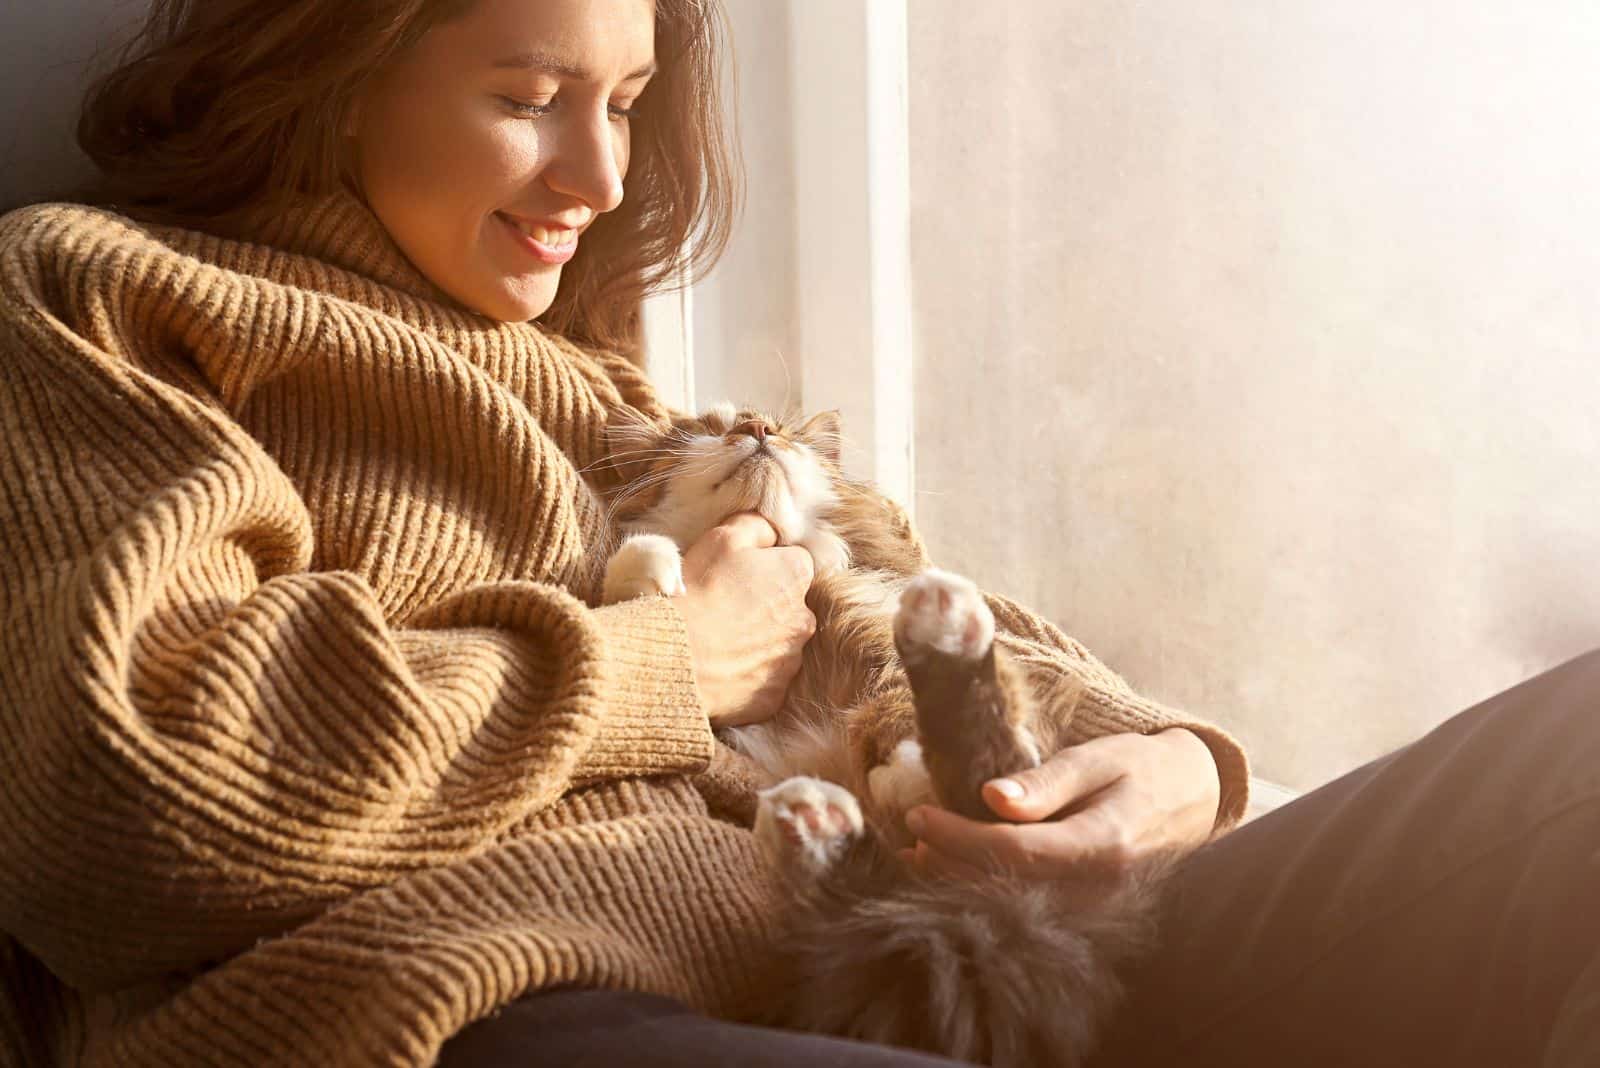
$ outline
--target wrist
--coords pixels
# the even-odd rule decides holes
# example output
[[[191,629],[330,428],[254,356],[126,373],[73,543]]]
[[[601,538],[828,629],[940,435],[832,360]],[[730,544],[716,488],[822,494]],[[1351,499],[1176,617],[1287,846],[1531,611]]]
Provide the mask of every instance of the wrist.
[[[689,652],[690,672],[704,712],[708,721],[715,726],[723,714],[723,710],[715,704],[715,695],[706,683],[704,664],[705,652],[702,648],[703,630],[699,602],[692,591],[667,598],[677,610],[684,624]]]
[[[1184,727],[1171,727],[1159,732],[1154,736],[1169,745],[1177,760],[1181,761],[1190,781],[1195,783],[1197,803],[1207,804],[1209,818],[1214,821],[1220,811],[1221,791],[1221,778],[1219,768],[1208,744],[1196,733]]]
[[[684,621],[688,637],[691,673],[707,720],[713,727],[741,725],[744,711],[738,692],[727,684],[726,675],[719,673],[721,665],[717,658],[726,643],[726,635],[717,632],[713,615],[708,614],[707,607],[691,586],[689,592],[671,598]]]

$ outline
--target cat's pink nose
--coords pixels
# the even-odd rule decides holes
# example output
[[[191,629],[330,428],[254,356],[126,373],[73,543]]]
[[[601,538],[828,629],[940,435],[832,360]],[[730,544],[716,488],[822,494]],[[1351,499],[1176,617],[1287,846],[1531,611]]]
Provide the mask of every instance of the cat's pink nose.
[[[753,436],[759,442],[764,441],[767,435],[773,432],[774,428],[764,420],[758,419],[751,419],[738,424],[732,429],[731,433]]]

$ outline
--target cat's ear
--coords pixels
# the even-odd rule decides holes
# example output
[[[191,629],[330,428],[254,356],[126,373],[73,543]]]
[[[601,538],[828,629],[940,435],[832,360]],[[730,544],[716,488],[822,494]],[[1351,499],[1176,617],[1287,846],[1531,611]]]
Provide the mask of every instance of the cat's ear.
[[[700,417],[700,421],[709,432],[715,434],[725,434],[731,431],[738,421],[738,410],[733,403],[725,401],[717,404],[706,410]]]
[[[816,414],[804,423],[799,430],[798,436],[836,466],[840,463],[842,441],[840,417],[838,410],[830,410]]]

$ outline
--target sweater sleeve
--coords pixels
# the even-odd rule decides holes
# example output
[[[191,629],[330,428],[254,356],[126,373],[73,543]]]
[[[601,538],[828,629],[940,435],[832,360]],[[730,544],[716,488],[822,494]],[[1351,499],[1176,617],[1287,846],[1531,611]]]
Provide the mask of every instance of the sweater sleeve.
[[[524,581],[479,585],[439,601],[398,628],[387,623],[373,589],[356,573],[311,571],[311,520],[292,483],[261,446],[202,396],[108,355],[37,309],[8,309],[0,324],[0,576],[5,594],[0,640],[0,772],[6,811],[0,821],[0,930],[13,934],[67,983],[99,990],[202,964],[274,934],[356,892],[470,855],[574,786],[617,777],[703,770],[715,745],[695,688],[684,622],[666,598],[592,609],[559,588]]]

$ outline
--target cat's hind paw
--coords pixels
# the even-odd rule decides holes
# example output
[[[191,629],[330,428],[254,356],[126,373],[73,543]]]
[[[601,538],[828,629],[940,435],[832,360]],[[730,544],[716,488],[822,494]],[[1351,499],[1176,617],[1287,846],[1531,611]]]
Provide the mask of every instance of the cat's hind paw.
[[[993,642],[995,627],[993,616],[977,587],[964,577],[936,569],[929,569],[911,581],[902,592],[894,622],[896,644],[905,660],[915,660],[936,654],[968,660],[980,660],[988,654]]]
[[[601,602],[608,605],[652,594],[675,596],[685,592],[680,549],[670,538],[661,535],[643,534],[629,537],[607,562]]]
[[[796,868],[813,875],[827,870],[863,831],[863,818],[855,797],[842,786],[816,778],[801,776],[788,779],[760,793],[754,832],[763,852],[771,862],[786,870]]]

